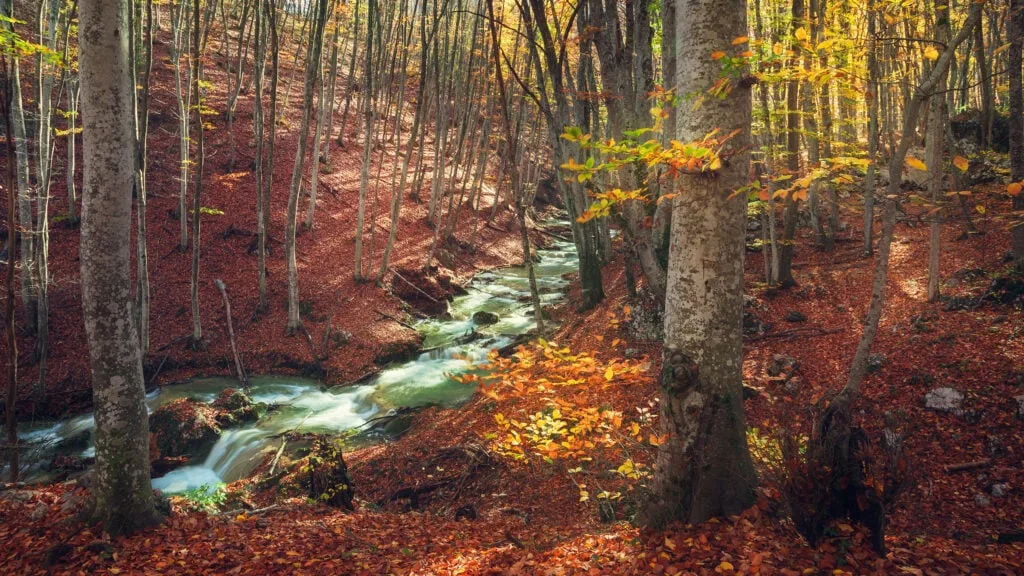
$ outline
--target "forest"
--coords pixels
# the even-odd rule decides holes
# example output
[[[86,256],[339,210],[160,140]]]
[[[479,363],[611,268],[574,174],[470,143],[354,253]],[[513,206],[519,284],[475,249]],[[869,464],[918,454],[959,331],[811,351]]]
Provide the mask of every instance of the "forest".
[[[1024,0],[0,0],[0,262],[4,295],[0,390],[0,575],[68,574],[951,575],[1024,575]]]

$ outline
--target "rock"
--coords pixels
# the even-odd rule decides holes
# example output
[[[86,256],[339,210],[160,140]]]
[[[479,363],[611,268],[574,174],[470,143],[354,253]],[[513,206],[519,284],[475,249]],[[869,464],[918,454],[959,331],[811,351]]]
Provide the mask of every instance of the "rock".
[[[789,311],[785,317],[785,321],[792,323],[799,323],[807,321],[806,315],[799,311]]]
[[[229,412],[253,406],[253,401],[244,391],[231,388],[225,388],[218,397],[211,405],[215,408],[225,410]]]
[[[978,494],[975,498],[976,504],[981,507],[986,507],[990,505],[992,501],[988,497],[983,494]]]
[[[867,363],[867,373],[873,373],[881,369],[885,364],[887,360],[886,356],[881,353],[873,353],[868,356]]]
[[[637,359],[641,357],[640,351],[635,348],[626,348],[623,353],[623,356],[628,359]]]
[[[218,412],[213,406],[191,399],[183,398],[162,406],[152,413],[149,420],[152,439],[158,451],[158,456],[171,457],[186,456],[193,457],[206,452],[219,438],[221,431],[217,421]]]
[[[398,339],[383,343],[381,348],[374,359],[374,363],[378,365],[385,365],[394,362],[406,361],[416,356],[420,351],[422,344],[422,339],[417,333],[407,330],[410,336],[406,338]]]
[[[479,325],[492,325],[498,322],[500,319],[498,315],[494,313],[482,310],[473,313],[472,318],[473,322]]]
[[[994,483],[989,488],[989,493],[994,497],[1001,498],[1006,496],[1009,491],[1009,484],[1005,483]]]
[[[798,393],[803,384],[803,380],[800,376],[795,376],[788,379],[783,386],[783,389],[788,393],[792,395]]]
[[[48,511],[48,507],[44,504],[40,503],[31,511],[29,515],[30,519],[34,521],[38,521],[45,517]]]
[[[772,377],[786,377],[787,379],[793,376],[799,368],[799,361],[792,357],[784,354],[775,354],[767,369],[767,374]]]
[[[1016,402],[1016,414],[1019,419],[1024,420],[1024,395],[1018,395],[1013,398]]]
[[[256,403],[243,391],[227,387],[211,405],[222,412],[217,416],[217,423],[222,427],[228,427],[241,422],[256,421],[260,416],[260,412],[265,412],[266,406],[261,403]]]
[[[449,299],[458,294],[464,292],[464,288],[458,285],[450,275],[438,269],[434,270],[425,270],[421,268],[404,268],[397,271],[397,275],[392,280],[392,293],[423,313],[431,315],[438,315],[447,311]]]
[[[91,430],[82,430],[82,431],[61,440],[57,446],[57,451],[63,453],[80,453],[89,447],[92,435]]]
[[[752,399],[760,396],[760,392],[756,389],[745,385],[742,388],[743,399],[746,400]]]
[[[960,413],[964,396],[958,391],[949,387],[940,387],[927,392],[924,398],[925,408],[940,412],[947,412]]]
[[[455,520],[457,521],[463,519],[475,520],[478,516],[477,512],[475,508],[472,504],[466,504],[458,509],[455,513]]]

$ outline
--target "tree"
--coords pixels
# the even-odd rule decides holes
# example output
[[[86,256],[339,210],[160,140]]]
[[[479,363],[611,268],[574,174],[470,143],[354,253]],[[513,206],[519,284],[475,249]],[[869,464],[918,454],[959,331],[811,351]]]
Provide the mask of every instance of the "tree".
[[[1010,13],[1007,23],[1008,37],[1012,40],[1008,52],[1010,129],[1010,147],[1011,181],[1017,183],[1024,181],[1024,90],[1022,90],[1022,49],[1024,49],[1024,0],[1010,0]],[[1024,268],[1024,221],[1024,194],[1018,193],[1013,198],[1013,210],[1018,214],[1013,230],[1013,246],[1016,264],[1020,268]]]
[[[708,98],[697,108],[686,102],[677,111],[676,137],[682,142],[696,140],[716,129],[737,133],[729,143],[721,169],[711,174],[683,174],[676,180],[680,194],[673,199],[661,383],[661,430],[668,438],[659,448],[652,496],[640,516],[641,523],[657,527],[674,520],[697,523],[711,517],[738,513],[753,503],[756,477],[747,447],[742,394],[742,332],[745,195],[734,192],[748,183],[751,106],[749,86],[739,81],[725,98]],[[722,75],[721,66],[709,56],[716,51],[732,51],[732,40],[746,34],[746,0],[678,0],[674,20],[663,25],[674,27],[679,61],[675,87],[680,95],[704,92]]]
[[[306,73],[302,117],[299,133],[299,138],[290,189],[286,220],[286,256],[288,272],[288,318],[286,330],[290,335],[298,330],[301,324],[299,309],[299,294],[296,249],[296,235],[297,213],[309,128],[312,112],[314,91],[320,67],[319,63],[323,41],[325,24],[327,17],[328,0],[318,0],[316,19],[311,29],[306,61]],[[314,160],[313,178],[319,177],[316,167],[316,157]]]
[[[128,0],[81,0],[79,11],[79,34],[83,135],[84,183],[80,256],[83,311],[92,373],[96,428],[95,433],[96,466],[93,487],[93,516],[112,534],[126,533],[159,522],[150,485],[148,427],[141,353],[133,312],[130,229],[131,225],[131,192],[134,182],[135,137],[130,120],[133,105],[129,51]]]

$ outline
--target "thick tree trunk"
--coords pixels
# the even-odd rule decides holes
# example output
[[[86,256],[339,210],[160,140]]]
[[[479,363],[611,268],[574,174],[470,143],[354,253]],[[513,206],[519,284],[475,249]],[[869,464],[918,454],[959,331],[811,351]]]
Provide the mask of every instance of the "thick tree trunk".
[[[84,173],[83,212],[80,247],[83,312],[92,373],[96,428],[95,433],[96,466],[93,484],[94,516],[112,534],[127,533],[159,522],[150,485],[148,424],[140,346],[133,316],[130,231],[135,139],[131,129],[132,91],[128,43],[128,2],[124,0],[81,0],[79,10],[79,36],[83,125]]]
[[[741,130],[729,143],[728,159],[714,176],[682,176],[679,183],[686,192],[674,198],[665,316],[664,366],[661,381],[661,428],[668,438],[659,448],[651,499],[640,514],[641,524],[658,527],[674,520],[696,523],[712,517],[739,513],[753,503],[756,477],[747,447],[742,390],[742,305],[746,198],[730,193],[748,181],[751,106],[749,87],[736,86],[725,100],[711,99],[698,108],[684,107],[678,110],[676,138],[684,142],[696,140],[716,128],[726,133]],[[704,89],[720,76],[720,67],[708,55],[717,50],[729,50],[733,39],[746,33],[746,0],[677,0],[676,21],[664,25],[675,26],[681,61],[678,66],[678,90],[684,94]]]
[[[1007,22],[1007,36],[1012,40],[1008,53],[1010,125],[1010,148],[1011,182],[1024,182],[1024,90],[1022,90],[1022,51],[1024,51],[1024,0],[1010,0],[1010,17]],[[1013,210],[1018,214],[1012,234],[1015,259],[1018,268],[1024,269],[1024,216],[1024,192],[1013,197]]]

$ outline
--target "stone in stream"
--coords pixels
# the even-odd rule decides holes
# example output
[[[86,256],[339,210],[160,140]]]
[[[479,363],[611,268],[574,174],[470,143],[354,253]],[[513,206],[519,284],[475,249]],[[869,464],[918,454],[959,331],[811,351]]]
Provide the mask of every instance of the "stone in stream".
[[[212,404],[214,408],[220,411],[216,419],[219,426],[226,427],[239,423],[257,420],[261,409],[265,410],[266,406],[255,402],[244,391],[231,388],[226,388]]]
[[[473,322],[479,325],[491,325],[497,323],[500,319],[498,315],[494,313],[482,310],[480,310],[473,313],[472,318]]]
[[[217,440],[221,433],[218,417],[218,410],[212,406],[199,401],[187,398],[182,398],[162,406],[151,414],[149,420],[152,442],[158,452],[154,457],[166,457],[195,456],[207,452]]]

